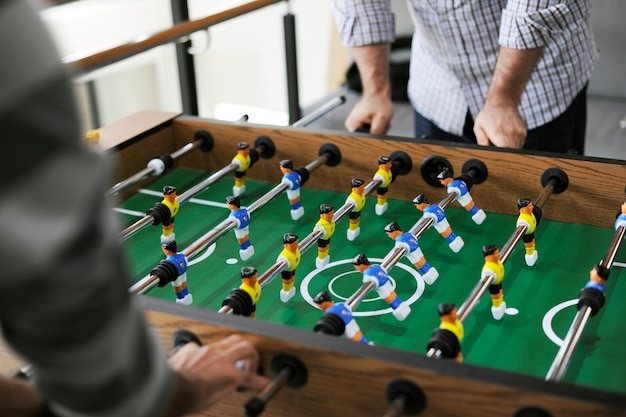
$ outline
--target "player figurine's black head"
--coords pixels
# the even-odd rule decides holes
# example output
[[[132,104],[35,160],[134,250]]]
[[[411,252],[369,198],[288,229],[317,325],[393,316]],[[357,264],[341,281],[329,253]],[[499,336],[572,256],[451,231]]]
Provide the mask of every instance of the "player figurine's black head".
[[[430,204],[429,200],[427,196],[423,194],[420,194],[413,199],[413,204]]]
[[[325,291],[322,291],[316,295],[313,300],[317,305],[318,305],[324,302],[333,302],[329,293]]]
[[[443,303],[438,305],[438,312],[439,316],[443,316],[451,313],[454,308],[457,306],[453,303]]]
[[[385,226],[384,231],[388,233],[390,233],[396,231],[402,231],[401,227],[400,226],[397,222],[394,221]]]
[[[452,178],[452,176],[450,172],[447,168],[445,168],[437,175],[437,179],[441,181],[442,180],[449,178]]]
[[[245,266],[241,269],[241,278],[250,278],[256,274],[257,273],[257,269],[255,267]]]
[[[246,142],[239,142],[237,146],[238,151],[239,150],[243,150],[248,149],[250,145]]]
[[[328,204],[324,204],[321,204],[319,208],[319,213],[322,214],[327,214],[334,210],[334,207]]]
[[[369,265],[371,264],[369,260],[365,254],[361,253],[362,254],[359,254],[353,258],[352,263],[354,265]]]
[[[166,242],[162,244],[162,247],[167,250],[176,253],[177,251],[177,244],[175,240],[171,240],[173,241]]]
[[[298,236],[295,234],[290,233],[286,233],[283,237],[283,243],[286,244],[290,244],[295,242],[298,240]]]
[[[599,263],[594,266],[594,269],[600,278],[604,279],[605,281],[608,280],[610,273],[610,269],[605,266]]]
[[[492,245],[494,244],[490,245],[486,245],[482,247],[482,252],[484,257],[485,256],[492,255],[493,254],[499,249],[497,245]]]
[[[167,185],[169,186],[164,186],[163,191],[163,195],[168,195],[172,194],[176,192],[176,187]]]
[[[279,164],[280,164],[281,167],[288,169],[293,169],[293,164],[291,160],[281,160]]]
[[[386,164],[392,161],[391,160],[389,157],[385,156],[380,156],[378,159],[378,164]]]
[[[356,188],[361,186],[364,184],[364,180],[358,179],[356,178],[351,180],[351,186],[352,188]]]
[[[232,205],[236,206],[236,207],[240,208],[240,197],[238,196],[227,196],[226,199],[226,203]]]
[[[526,198],[521,198],[523,199],[519,199],[517,202],[518,209],[522,209],[520,208],[526,207],[532,202],[531,200]]]

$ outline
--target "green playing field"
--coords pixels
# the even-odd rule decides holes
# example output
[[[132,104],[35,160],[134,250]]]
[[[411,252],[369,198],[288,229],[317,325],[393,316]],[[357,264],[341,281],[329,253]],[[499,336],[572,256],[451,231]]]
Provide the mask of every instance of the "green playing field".
[[[603,257],[614,234],[613,219],[606,219],[606,228],[543,220],[536,231],[539,259],[534,267],[525,266],[523,244],[517,246],[505,263],[506,273],[502,283],[508,314],[498,322],[491,317],[489,294],[485,294],[464,324],[465,334],[462,347],[466,363],[544,378],[574,317],[578,293],[588,280],[590,268]],[[443,302],[463,303],[479,280],[483,261],[481,247],[486,244],[504,245],[515,229],[516,217],[491,212],[486,206],[487,218],[482,225],[475,225],[465,211],[455,203],[445,210],[451,227],[466,243],[457,255],[432,227],[418,239],[425,257],[440,273],[438,280],[429,287],[405,257],[389,271],[400,297],[410,303],[412,311],[406,320],[398,321],[375,292],[368,294],[355,310],[356,319],[366,337],[375,344],[423,354],[432,332],[439,324],[437,305]],[[345,301],[362,285],[362,278],[350,262],[357,253],[364,253],[375,263],[379,263],[393,249],[393,243],[382,230],[386,224],[395,220],[407,231],[422,215],[411,202],[390,200],[388,211],[379,217],[374,213],[375,197],[370,196],[361,216],[361,235],[353,242],[346,240],[347,215],[338,222],[330,246],[331,263],[321,271],[315,268],[316,244],[304,253],[296,272],[297,295],[286,304],[279,300],[280,274],[264,286],[257,308],[257,319],[312,330],[322,315],[311,300],[320,290],[329,290],[336,301]],[[306,183],[300,192],[305,215],[297,221],[291,219],[286,194],[282,194],[251,214],[250,236],[256,255],[244,262],[240,261],[234,232],[230,231],[200,254],[189,260],[188,284],[195,306],[217,311],[232,289],[240,285],[240,269],[246,265],[257,267],[260,275],[273,265],[282,247],[283,233],[295,233],[302,239],[311,233],[319,217],[318,206],[323,203],[331,204],[337,209],[343,205],[349,191],[349,183],[344,194],[307,188]],[[604,308],[589,322],[564,379],[569,382],[626,393],[626,362],[622,360],[626,333],[621,323],[626,307],[618,295],[626,293],[626,285],[620,278],[622,268],[615,265],[606,286],[607,302]],[[176,241],[181,252],[229,215],[224,198],[231,194],[234,181],[231,176],[219,181],[181,206],[175,222]],[[126,201],[119,203],[121,228],[126,227],[140,218],[131,211],[143,213],[161,199],[163,185],[175,185],[181,193],[207,177],[207,173],[178,168],[172,171]],[[160,247],[160,227],[150,226],[123,243],[135,282],[146,276],[163,257]],[[241,198],[242,206],[248,206],[277,185],[247,180],[247,191]],[[148,296],[174,301],[175,295],[171,286],[150,289]],[[435,203],[446,197],[444,188],[415,190],[415,194],[424,193]],[[541,191],[532,196],[510,196],[513,207],[519,197],[536,198]],[[558,204],[558,195],[554,195],[545,205]],[[626,259],[622,249],[616,261]]]

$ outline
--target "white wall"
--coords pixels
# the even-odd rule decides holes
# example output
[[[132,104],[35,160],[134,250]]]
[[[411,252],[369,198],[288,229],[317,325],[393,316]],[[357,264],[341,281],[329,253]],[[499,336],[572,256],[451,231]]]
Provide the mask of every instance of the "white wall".
[[[328,94],[327,85],[328,52],[330,39],[330,27],[329,0],[292,0],[263,8],[255,12],[219,24],[208,29],[208,38],[200,33],[191,36],[195,48],[202,49],[209,41],[207,50],[195,56],[200,117],[222,117],[233,120],[247,113],[253,123],[287,124],[288,116],[283,20],[283,16],[290,11],[296,16],[300,103],[305,106]],[[154,33],[172,25],[170,0],[83,0],[41,10],[41,16],[50,29],[63,57],[82,56],[130,41],[140,36]],[[135,57],[88,74],[76,80],[78,85],[95,79],[101,123],[105,125],[142,109],[182,110],[174,48],[170,45],[153,49]],[[207,1],[203,0],[189,0],[190,19],[197,19],[241,2],[236,0]],[[89,116],[84,115],[85,125],[90,123]]]
[[[283,15],[289,11],[296,16],[300,103],[304,108],[320,101],[336,87],[336,76],[331,77],[329,69],[333,67],[343,71],[350,57],[338,43],[329,9],[330,0],[292,0],[275,4],[209,28],[208,49],[195,57],[197,76],[200,116],[234,120],[247,113],[251,122],[287,125],[288,112],[284,48]],[[170,0],[82,0],[42,10],[41,15],[49,27],[63,57],[83,55],[124,43],[143,35],[154,33],[172,26]],[[76,79],[78,86],[89,80],[95,80],[101,124],[105,125],[142,109],[182,111],[174,46],[166,45]],[[592,9],[595,28],[602,57],[591,83],[589,93],[626,98],[626,57],[623,46],[626,42],[626,30],[622,21],[626,11],[626,3],[622,0],[594,0]],[[244,0],[189,0],[190,17],[195,19],[239,3]],[[412,26],[404,0],[391,0],[397,15],[398,33],[403,34],[411,33]],[[193,35],[194,46],[201,47],[207,39],[199,35]],[[85,128],[93,128],[92,122],[87,113],[84,117]]]

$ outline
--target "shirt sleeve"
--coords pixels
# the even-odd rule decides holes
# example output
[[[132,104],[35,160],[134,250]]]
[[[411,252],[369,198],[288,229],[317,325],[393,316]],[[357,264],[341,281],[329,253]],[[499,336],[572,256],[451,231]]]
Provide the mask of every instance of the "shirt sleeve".
[[[544,46],[561,32],[576,24],[575,17],[570,8],[564,1],[546,0],[523,1],[519,0],[508,1],[506,8],[503,10],[499,38],[500,45],[514,49],[531,49]]]
[[[164,409],[171,396],[174,378],[160,345],[148,328],[134,297],[127,292],[130,284],[124,257],[118,242],[119,229],[104,195],[110,170],[103,156],[89,149],[79,141],[79,124],[69,81],[58,56],[35,71],[10,71],[5,69],[30,56],[35,67],[41,59],[50,57],[23,53],[41,48],[54,51],[54,45],[42,29],[36,13],[25,1],[9,0],[0,9],[0,16],[9,9],[17,24],[0,24],[0,39],[22,39],[20,45],[9,43],[0,62],[0,74],[11,74],[10,78],[0,78],[0,118],[5,144],[9,142],[11,151],[0,153],[0,175],[5,180],[0,198],[0,217],[3,221],[0,249],[4,260],[0,281],[0,322],[5,340],[33,366],[36,387],[51,409],[59,416],[156,416]],[[4,84],[22,87],[16,94]],[[7,93],[19,98],[7,100]],[[29,82],[23,83],[22,76],[26,76]]]
[[[395,39],[395,17],[391,10],[390,0],[368,0],[364,1],[346,0],[337,0],[331,3],[331,9],[342,43],[348,47],[361,46],[382,43],[392,43]]]

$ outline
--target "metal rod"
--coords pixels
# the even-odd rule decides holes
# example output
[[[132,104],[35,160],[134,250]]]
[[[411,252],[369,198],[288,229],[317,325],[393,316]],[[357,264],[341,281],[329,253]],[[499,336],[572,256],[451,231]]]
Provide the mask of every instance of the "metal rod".
[[[537,207],[542,208],[545,203],[549,198],[552,194],[554,190],[554,186],[557,182],[553,179],[550,179],[546,185],[543,189],[541,193],[537,198],[533,204],[533,205]]]
[[[404,395],[399,395],[395,397],[386,411],[383,417],[399,417],[403,415],[406,407],[407,397]]]
[[[527,228],[526,226],[518,226],[515,230],[507,242],[505,243],[500,251],[500,260],[504,263],[508,258],[517,244],[526,232]]]
[[[144,169],[124,180],[114,185],[107,193],[107,195],[112,196],[117,194],[123,190],[135,184],[153,174],[156,173],[156,169],[149,166]],[[198,148],[201,144],[200,139],[187,144],[178,150],[170,154],[170,157],[175,160],[194,149]]]
[[[342,95],[332,99],[315,110],[290,125],[296,127],[303,127],[308,125],[317,120],[337,107],[345,103],[346,101],[346,97]]]
[[[614,260],[626,233],[626,228],[622,226],[619,226],[616,231],[603,260],[603,265],[609,268],[613,265]]]
[[[355,293],[346,300],[345,304],[353,311],[362,301],[369,292],[374,289],[374,284],[371,282],[367,282],[362,285]]]
[[[578,311],[558,352],[547,374],[545,379],[549,381],[558,381],[562,379],[569,365],[576,346],[591,315],[592,311],[591,307],[587,306]]]
[[[458,310],[457,314],[460,321],[464,322],[480,300],[482,296],[487,290],[493,281],[493,277],[486,277],[480,279],[466,300]]]
[[[256,400],[260,400],[264,406],[266,404],[287,384],[291,371],[289,367],[284,367],[268,382],[254,398]]]

